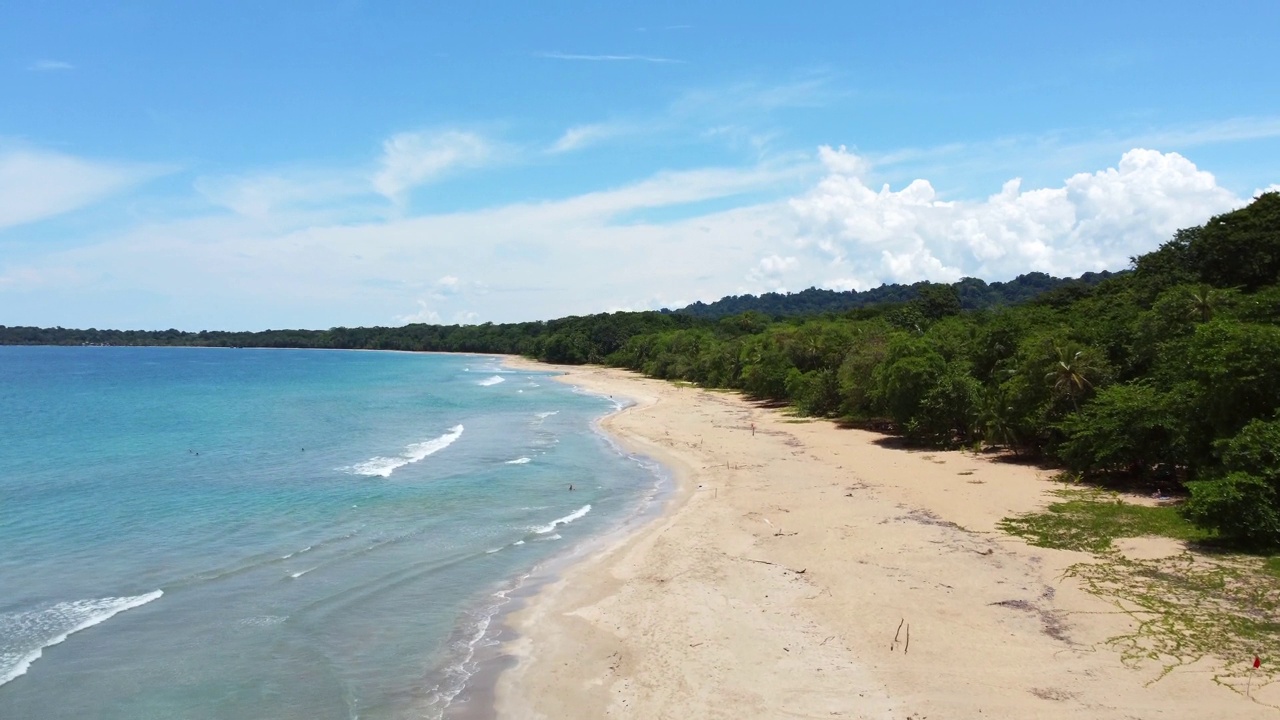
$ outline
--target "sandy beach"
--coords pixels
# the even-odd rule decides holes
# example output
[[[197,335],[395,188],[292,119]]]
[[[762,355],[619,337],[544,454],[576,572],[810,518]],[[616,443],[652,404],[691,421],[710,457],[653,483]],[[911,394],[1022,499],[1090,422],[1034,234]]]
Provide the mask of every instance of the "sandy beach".
[[[1253,691],[1253,700],[1215,682],[1208,662],[1185,665],[1163,675],[1161,663],[1127,664],[1106,640],[1131,628],[1134,620],[1115,603],[1087,592],[1063,571],[1091,555],[1032,547],[996,528],[1002,518],[1043,507],[1053,500],[1050,472],[961,453],[907,451],[880,435],[792,418],[730,394],[679,386],[612,369],[548,366],[512,358],[513,366],[566,371],[561,380],[593,392],[631,398],[637,403],[601,422],[626,447],[666,464],[678,479],[673,498],[660,518],[578,561],[508,619],[518,636],[506,649],[516,663],[499,678],[495,695],[500,718],[1042,718],[1277,718],[1280,692],[1275,684]],[[1128,542],[1129,552],[1177,553],[1173,542]]]

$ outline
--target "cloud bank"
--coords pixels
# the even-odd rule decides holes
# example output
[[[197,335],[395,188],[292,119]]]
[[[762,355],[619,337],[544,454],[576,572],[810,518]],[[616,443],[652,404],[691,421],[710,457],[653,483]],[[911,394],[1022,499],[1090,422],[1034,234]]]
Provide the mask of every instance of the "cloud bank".
[[[1174,233],[1245,203],[1182,155],[1138,148],[1123,153],[1114,167],[1075,174],[1050,187],[1028,188],[1016,177],[985,199],[947,199],[925,178],[895,189],[876,182],[877,163],[841,147],[736,167],[703,167],[651,175],[619,186],[544,201],[500,203],[459,212],[414,215],[407,201],[413,189],[457,171],[492,163],[505,153],[479,134],[452,130],[391,135],[367,164],[197,178],[194,188],[209,202],[235,211],[191,214],[100,233],[88,242],[0,259],[0,292],[9,293],[0,322],[74,326],[240,328],[530,320],[621,309],[656,309],[737,294],[821,287],[865,289],[886,282],[953,281],[965,275],[1000,281],[1034,269],[1062,276],[1127,266],[1129,257],[1152,250]],[[148,177],[146,168],[122,167],[44,151],[21,150],[0,154],[0,229],[84,207]],[[135,310],[120,310],[122,297],[139,297]]]
[[[1215,178],[1179,154],[1136,148],[1124,153],[1116,167],[1070,176],[1061,186],[1024,190],[1018,177],[1006,182],[1000,192],[978,201],[942,200],[929,180],[917,179],[896,192],[886,185],[877,191],[868,185],[874,169],[868,161],[843,148],[822,147],[819,155],[827,174],[812,190],[788,203],[801,230],[796,243],[827,261],[830,271],[841,276],[827,281],[831,285],[865,288],[885,282],[954,281],[965,275],[999,280],[1032,270],[1064,275],[1126,267],[1129,257],[1152,250],[1179,228],[1200,224],[1211,216],[1239,206],[1243,201],[1217,184]]]

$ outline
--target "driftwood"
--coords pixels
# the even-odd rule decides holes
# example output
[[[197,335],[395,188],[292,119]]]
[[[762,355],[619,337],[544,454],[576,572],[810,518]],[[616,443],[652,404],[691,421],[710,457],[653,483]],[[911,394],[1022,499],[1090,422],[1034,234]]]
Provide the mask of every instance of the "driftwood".
[[[795,569],[787,567],[778,563],[756,559],[748,558],[740,558],[740,559],[752,562],[783,568],[783,569],[796,574],[804,574],[807,570],[807,568]]]
[[[894,651],[901,635],[904,626],[905,624],[906,632],[904,650],[904,654],[909,653],[910,635],[910,625],[905,623],[905,618],[902,618],[897,629],[893,640],[891,643],[890,650]]]

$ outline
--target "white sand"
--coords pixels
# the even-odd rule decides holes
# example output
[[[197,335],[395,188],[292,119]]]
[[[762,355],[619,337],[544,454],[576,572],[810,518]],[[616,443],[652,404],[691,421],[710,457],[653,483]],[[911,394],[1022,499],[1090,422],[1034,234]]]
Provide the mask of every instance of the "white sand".
[[[561,379],[592,391],[637,399],[637,405],[604,420],[604,427],[630,448],[663,462],[677,474],[679,487],[668,511],[651,525],[578,563],[511,618],[521,637],[508,648],[519,663],[498,680],[497,703],[502,718],[1101,718],[1275,718],[1278,712],[1214,683],[1206,665],[1187,666],[1159,679],[1160,665],[1127,668],[1104,640],[1129,628],[1129,617],[1060,574],[1087,554],[1034,548],[997,530],[999,519],[1047,505],[1053,485],[1035,468],[997,463],[960,453],[893,450],[882,436],[820,422],[798,422],[729,394],[685,388],[611,369],[574,367]],[[1280,687],[1268,686],[1254,699],[1280,706]]]

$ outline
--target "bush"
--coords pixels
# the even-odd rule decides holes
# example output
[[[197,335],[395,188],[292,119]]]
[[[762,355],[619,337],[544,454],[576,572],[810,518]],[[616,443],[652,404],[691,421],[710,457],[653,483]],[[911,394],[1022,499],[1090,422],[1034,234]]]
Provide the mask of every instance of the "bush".
[[[1191,482],[1187,484],[1191,497],[1183,507],[1184,515],[1195,524],[1216,530],[1223,538],[1251,548],[1264,549],[1280,546],[1280,511],[1275,484],[1267,479],[1243,472],[1233,472],[1216,479]]]
[[[1061,425],[1066,438],[1057,449],[1058,454],[1071,470],[1087,473],[1107,471],[1135,471],[1147,475],[1157,463],[1172,464],[1180,455],[1177,439],[1179,423],[1163,393],[1145,382],[1126,385],[1115,385],[1105,388],[1079,412],[1068,417]]]
[[[1280,421],[1268,421],[1256,419],[1246,425],[1237,436],[1219,445],[1223,466],[1229,471],[1247,472],[1268,479],[1274,484],[1280,484]]]

